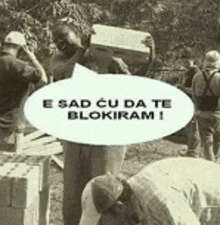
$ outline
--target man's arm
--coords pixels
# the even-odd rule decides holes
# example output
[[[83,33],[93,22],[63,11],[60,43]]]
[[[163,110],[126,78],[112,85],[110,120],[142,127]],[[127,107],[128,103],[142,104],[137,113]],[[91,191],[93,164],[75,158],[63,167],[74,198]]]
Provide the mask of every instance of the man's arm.
[[[23,50],[26,54],[32,63],[33,65],[36,69],[40,77],[40,79],[38,83],[37,82],[37,86],[40,86],[46,84],[48,81],[45,70],[44,69],[40,63],[37,59],[34,53],[29,50],[27,46],[23,46],[22,48]]]
[[[127,65],[123,60],[122,58],[116,57],[112,57],[108,67],[108,73],[117,74],[130,74],[130,70],[129,72],[128,67]]]
[[[153,39],[152,36],[148,36],[146,39],[145,44],[147,46],[150,48],[150,53],[149,60],[140,68],[136,71],[135,72],[134,74],[136,75],[140,75],[145,76],[148,72],[151,66],[153,61],[155,58],[155,44]]]
[[[72,76],[72,72],[74,67],[76,63],[80,63],[82,59],[84,56],[86,49],[82,48],[79,48],[77,52],[73,56],[68,59],[65,59],[63,55],[59,55],[59,54],[56,55],[51,59],[50,68],[48,71],[50,82],[54,80],[59,80],[70,77]]]

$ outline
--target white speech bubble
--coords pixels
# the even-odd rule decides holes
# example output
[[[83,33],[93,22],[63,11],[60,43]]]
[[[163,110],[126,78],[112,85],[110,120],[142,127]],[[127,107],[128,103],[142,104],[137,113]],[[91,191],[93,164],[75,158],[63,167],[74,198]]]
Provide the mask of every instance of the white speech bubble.
[[[135,76],[119,75],[99,75],[77,64],[74,71],[72,79],[66,79],[46,86],[40,89],[29,97],[25,105],[25,114],[27,119],[38,129],[46,133],[68,141],[97,145],[122,145],[135,143],[139,143],[163,137],[173,133],[184,127],[192,118],[194,111],[194,107],[190,98],[184,93],[173,86],[157,80]]]

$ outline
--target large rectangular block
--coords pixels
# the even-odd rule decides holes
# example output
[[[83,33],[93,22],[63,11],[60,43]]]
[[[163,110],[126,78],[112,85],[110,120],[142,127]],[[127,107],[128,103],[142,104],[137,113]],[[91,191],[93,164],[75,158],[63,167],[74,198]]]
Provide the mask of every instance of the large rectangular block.
[[[50,183],[50,167],[51,157],[49,156],[31,156],[31,160],[32,159],[28,165],[39,166],[39,189],[40,191],[47,187]]]
[[[38,198],[36,198],[32,203],[30,206],[25,209],[9,207],[6,207],[0,208],[0,225],[39,225],[38,204]]]
[[[11,192],[10,205],[13,207],[21,208],[25,208],[29,206],[38,195],[39,189],[39,168],[35,166],[30,166],[25,164],[19,163],[18,164],[14,163],[7,163],[1,166],[0,167],[0,175],[6,179],[10,180],[9,183],[11,182],[11,186],[10,191]],[[6,188],[2,186],[2,190]]]
[[[146,43],[146,38],[151,36],[149,33],[145,32],[128,29],[110,26],[98,24],[96,24],[93,26],[95,33],[91,38],[91,42],[89,54],[94,58],[101,69],[100,73],[101,72],[106,72],[110,62],[112,56],[122,58],[127,64],[132,65],[139,65],[142,63],[146,63],[146,59],[149,58],[150,49],[146,46],[145,41]]]
[[[7,177],[0,176],[0,208],[3,207],[8,207],[11,205],[11,201],[12,185],[12,179]]]
[[[20,163],[32,166],[36,166],[39,167],[39,190],[41,191],[43,188],[48,186],[50,181],[49,182],[50,167],[51,157],[49,156],[36,156],[28,155],[16,154],[0,153],[0,167],[7,163]]]

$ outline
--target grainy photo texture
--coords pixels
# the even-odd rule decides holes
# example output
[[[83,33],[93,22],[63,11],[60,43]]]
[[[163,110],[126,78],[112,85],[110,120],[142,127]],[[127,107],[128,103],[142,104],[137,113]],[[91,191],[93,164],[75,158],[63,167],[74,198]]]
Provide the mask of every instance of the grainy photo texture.
[[[155,225],[220,225],[220,167],[219,163],[220,131],[220,2],[215,0],[41,0],[0,0],[0,151],[0,225]],[[112,76],[139,77],[143,79],[152,79],[169,84],[184,93],[194,106],[194,114],[185,126],[168,136],[142,143],[125,145],[100,145],[67,141],[51,135],[33,126],[23,112],[28,98],[48,86],[71,78],[76,63],[102,76]],[[74,99],[67,107],[72,109],[80,107]],[[37,118],[41,116],[35,107],[31,111]],[[45,95],[46,103],[41,106],[50,108],[50,101]],[[178,117],[180,121],[188,111],[187,107]],[[122,112],[119,119],[126,120],[126,116]],[[60,95],[62,91],[58,88],[54,94]],[[101,87],[97,85],[95,92],[99,93]],[[149,125],[150,132],[156,132],[151,125]],[[83,86],[88,85],[89,80],[85,79]],[[160,92],[159,88],[155,88],[154,92]],[[122,132],[127,133],[126,126]],[[157,99],[158,103],[164,99]]]

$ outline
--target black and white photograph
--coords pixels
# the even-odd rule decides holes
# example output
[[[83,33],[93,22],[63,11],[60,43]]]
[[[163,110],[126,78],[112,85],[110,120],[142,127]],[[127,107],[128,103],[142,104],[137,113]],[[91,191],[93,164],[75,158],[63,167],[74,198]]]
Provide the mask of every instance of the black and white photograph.
[[[30,0],[0,0],[0,225],[220,225],[220,0]]]

